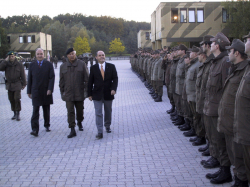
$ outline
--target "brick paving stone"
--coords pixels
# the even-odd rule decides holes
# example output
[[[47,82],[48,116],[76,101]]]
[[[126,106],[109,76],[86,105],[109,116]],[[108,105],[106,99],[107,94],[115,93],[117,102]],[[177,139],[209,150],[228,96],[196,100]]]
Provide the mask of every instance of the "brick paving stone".
[[[37,138],[30,135],[31,128],[30,121],[32,110],[31,100],[27,97],[26,88],[22,91],[22,101],[21,121],[10,120],[13,114],[11,110],[4,84],[0,84],[0,187],[28,186],[41,187],[47,186],[94,187],[100,186],[115,187],[151,186],[156,187],[172,187],[219,186],[226,187],[231,186],[233,182],[220,185],[213,185],[205,177],[205,173],[218,171],[215,169],[207,170],[200,165],[200,161],[208,157],[202,157],[197,148],[191,145],[187,138],[183,136],[181,131],[173,125],[166,111],[170,106],[164,86],[163,102],[156,103],[152,99],[144,85],[132,71],[128,60],[110,62],[115,64],[118,72],[119,82],[117,93],[113,102],[112,133],[108,134],[104,131],[104,138],[100,140],[94,139],[97,132],[95,124],[95,113],[93,103],[86,99],[84,103],[84,111],[83,132],[77,130],[77,136],[71,139],[66,138],[69,133],[67,121],[67,112],[65,104],[61,99],[58,83],[59,79],[59,69],[55,69],[55,77],[54,103],[51,107],[51,132],[46,132],[43,126],[43,117],[42,110],[40,110],[40,132]]]

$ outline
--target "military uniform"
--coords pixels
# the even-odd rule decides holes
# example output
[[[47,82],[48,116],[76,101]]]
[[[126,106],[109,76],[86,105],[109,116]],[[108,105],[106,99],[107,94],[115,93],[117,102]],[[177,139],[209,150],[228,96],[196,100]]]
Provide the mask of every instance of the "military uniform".
[[[6,90],[8,90],[8,97],[11,105],[11,109],[14,113],[14,115],[11,119],[15,119],[19,122],[20,118],[19,114],[21,110],[21,91],[26,85],[26,77],[24,68],[23,64],[18,62],[16,58],[15,58],[14,62],[8,61],[4,61],[1,63],[0,64],[0,71],[5,71],[6,81]],[[11,52],[7,54],[9,55],[13,55],[13,52]]]

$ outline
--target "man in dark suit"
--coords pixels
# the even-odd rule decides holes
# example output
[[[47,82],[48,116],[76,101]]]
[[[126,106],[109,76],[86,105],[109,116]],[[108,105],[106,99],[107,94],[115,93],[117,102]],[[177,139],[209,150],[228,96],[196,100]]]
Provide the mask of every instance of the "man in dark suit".
[[[107,133],[111,133],[110,124],[111,126],[112,106],[112,102],[116,93],[117,88],[118,84],[118,78],[116,69],[114,65],[110,63],[105,62],[105,53],[102,51],[98,51],[96,57],[98,63],[94,65],[90,68],[90,72],[88,84],[88,94],[89,100],[94,102],[95,111],[96,117],[96,124],[98,132],[96,136],[97,140],[103,138],[103,118],[102,107],[104,103],[104,125],[106,129]]]
[[[37,137],[38,136],[39,128],[39,109],[41,105],[43,109],[44,121],[44,128],[45,126],[47,132],[51,131],[49,130],[50,125],[50,105],[53,104],[53,99],[52,94],[54,87],[55,78],[54,69],[52,63],[48,61],[44,58],[44,53],[43,49],[39,48],[36,51],[36,58],[35,60],[31,62],[28,73],[28,79],[27,92],[28,96],[32,99],[33,109],[33,113],[31,119],[31,123],[32,131],[30,134]]]

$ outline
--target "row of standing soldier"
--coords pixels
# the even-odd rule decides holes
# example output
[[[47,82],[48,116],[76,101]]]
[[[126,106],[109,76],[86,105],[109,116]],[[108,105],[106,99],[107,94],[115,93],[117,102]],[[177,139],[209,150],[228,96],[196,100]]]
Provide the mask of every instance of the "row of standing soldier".
[[[161,67],[165,74],[165,81],[167,89],[167,95],[173,108],[167,111],[174,125],[178,126],[181,131],[185,131],[184,136],[193,138],[189,139],[193,146],[207,145],[198,149],[202,154],[202,156],[212,156],[207,160],[202,160],[201,163],[204,168],[220,168],[214,173],[207,173],[206,176],[212,184],[220,184],[233,181],[230,169],[232,164],[234,166],[233,171],[235,182],[233,186],[247,186],[250,179],[250,106],[250,62],[248,57],[250,54],[250,33],[243,37],[246,41],[245,45],[240,39],[234,39],[231,45],[227,37],[222,33],[217,33],[216,36],[205,35],[200,48],[194,46],[190,49],[182,44],[169,50],[168,48],[161,50],[162,57],[158,57],[159,51],[157,50],[150,54],[146,51],[139,51],[131,59],[131,64],[132,68],[145,83],[145,85],[157,102],[162,100],[162,83],[156,83],[161,80],[163,72],[159,70],[158,61],[161,61]]]

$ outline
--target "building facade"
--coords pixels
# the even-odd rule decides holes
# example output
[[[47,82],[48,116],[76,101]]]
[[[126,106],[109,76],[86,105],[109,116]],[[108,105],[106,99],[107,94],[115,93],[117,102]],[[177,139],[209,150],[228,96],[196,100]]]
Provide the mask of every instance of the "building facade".
[[[141,30],[137,33],[138,43],[138,48],[152,48],[151,37],[151,31],[149,30]]]
[[[152,49],[160,49],[166,46],[170,46],[172,42],[188,42],[191,46],[194,44],[198,45],[198,42],[202,41],[203,36],[208,35],[215,35],[219,32],[223,32],[226,36],[228,34],[228,30],[222,26],[227,21],[228,17],[226,10],[222,7],[221,2],[161,2],[158,6],[155,11],[151,15],[151,37]]]
[[[46,58],[49,52],[50,57],[52,54],[52,39],[51,35],[40,32],[33,32],[31,33],[17,33],[9,34],[7,35],[8,41],[10,44],[10,50],[21,54],[27,53],[25,54],[30,53],[32,58],[33,57],[35,56],[35,51],[37,48],[41,48],[44,50],[44,54]]]

